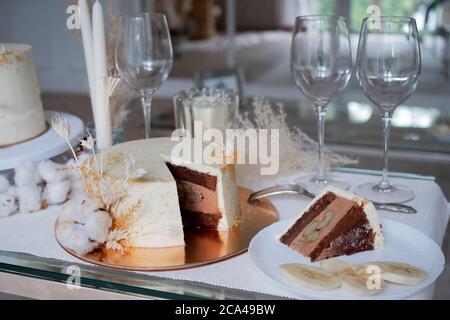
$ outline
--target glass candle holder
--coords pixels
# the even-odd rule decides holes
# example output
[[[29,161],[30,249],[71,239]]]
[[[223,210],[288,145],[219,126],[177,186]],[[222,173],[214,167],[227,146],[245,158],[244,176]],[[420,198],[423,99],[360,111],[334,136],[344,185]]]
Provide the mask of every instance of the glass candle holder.
[[[185,136],[189,132],[191,137],[195,137],[194,126],[196,121],[201,122],[203,131],[211,128],[218,129],[223,131],[228,128],[234,128],[236,124],[239,110],[239,96],[235,91],[219,89],[211,90],[206,88],[204,89],[192,89],[188,91],[181,91],[176,94],[173,99],[174,105],[175,122],[177,129],[182,129]]]

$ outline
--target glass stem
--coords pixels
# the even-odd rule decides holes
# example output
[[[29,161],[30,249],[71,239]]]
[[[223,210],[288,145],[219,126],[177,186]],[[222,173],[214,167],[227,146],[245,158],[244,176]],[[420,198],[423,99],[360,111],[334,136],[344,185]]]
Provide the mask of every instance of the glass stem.
[[[325,122],[326,108],[325,106],[315,105],[316,111],[317,124],[318,132],[318,172],[314,180],[319,183],[326,183],[326,178],[324,166],[323,151],[324,142]]]
[[[141,99],[143,110],[145,129],[145,135],[146,139],[150,139],[151,119],[151,107],[153,94],[153,90],[143,90],[139,93],[141,93]]]
[[[384,112],[382,115],[383,132],[384,138],[384,162],[382,179],[380,183],[377,185],[378,189],[383,190],[388,190],[392,188],[392,187],[388,179],[388,168],[389,148],[389,144],[390,132],[392,116],[392,112]]]

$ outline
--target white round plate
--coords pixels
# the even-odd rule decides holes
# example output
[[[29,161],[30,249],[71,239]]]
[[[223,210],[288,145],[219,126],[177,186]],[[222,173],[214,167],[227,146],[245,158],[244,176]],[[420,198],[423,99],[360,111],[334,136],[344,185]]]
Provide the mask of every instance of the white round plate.
[[[55,131],[49,128],[46,132],[31,140],[21,143],[13,145],[8,147],[0,148],[0,171],[14,168],[17,163],[27,159],[35,161],[38,161],[51,158],[66,152],[69,148],[65,140],[58,135]],[[73,146],[79,142],[78,139],[82,137],[84,133],[84,122],[79,118],[70,114],[64,113],[68,120],[71,130],[70,141]],[[57,112],[51,111],[45,111],[45,119],[50,126],[52,117]]]
[[[319,262],[311,263],[309,258],[294,251],[278,241],[278,237],[285,231],[292,222],[286,220],[275,223],[259,232],[252,240],[249,247],[249,253],[254,264],[261,272],[300,298],[315,299],[402,299],[410,296],[433,283],[443,270],[445,261],[444,256],[439,246],[432,240],[420,232],[404,224],[387,219],[382,219],[383,230],[385,238],[385,243],[383,247],[377,250],[363,252],[348,256],[337,257],[337,259],[352,263],[364,263],[372,261],[391,261],[408,263],[423,269],[428,273],[427,279],[416,286],[405,286],[388,283],[384,291],[380,294],[368,297],[354,295],[342,289],[338,289],[327,291],[316,291],[302,288],[290,283],[281,274],[279,265],[287,263],[296,263],[320,266]]]

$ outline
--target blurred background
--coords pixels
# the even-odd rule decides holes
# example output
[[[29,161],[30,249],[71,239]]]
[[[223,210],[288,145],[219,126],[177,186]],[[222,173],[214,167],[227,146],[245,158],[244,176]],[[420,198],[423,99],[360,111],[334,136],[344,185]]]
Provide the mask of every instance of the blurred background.
[[[435,176],[449,200],[450,197],[450,1],[440,0],[201,0],[102,0],[110,25],[109,35],[114,37],[114,21],[119,14],[147,11],[164,12],[168,17],[174,50],[174,63],[169,78],[156,93],[152,113],[152,135],[157,136],[169,135],[174,126],[172,97],[178,91],[200,85],[222,86],[240,91],[242,99],[241,110],[247,108],[253,97],[263,95],[271,101],[283,103],[287,111],[289,124],[297,126],[314,138],[316,129],[313,106],[300,93],[292,81],[289,66],[291,32],[295,16],[313,14],[336,14],[348,17],[354,60],[362,19],[372,13],[368,6],[377,5],[381,10],[381,15],[415,17],[420,32],[422,53],[422,75],[416,93],[395,111],[391,136],[392,151],[390,170]],[[81,38],[79,32],[66,27],[68,5],[76,4],[75,0],[0,0],[0,41],[28,43],[32,45],[42,88],[44,107],[50,110],[64,110],[80,116],[87,122],[92,121]],[[332,102],[327,113],[326,132],[326,143],[329,148],[358,158],[360,167],[380,170],[382,166],[382,138],[381,123],[378,113],[363,94],[353,73],[351,83],[340,96]],[[138,101],[130,94],[121,102],[129,105],[128,123],[125,127],[126,140],[143,137],[142,112]],[[443,284],[450,282],[450,276],[448,271],[436,296],[450,294]],[[110,43],[107,48],[112,62],[114,59],[114,46]]]
[[[349,18],[354,59],[362,20],[368,13],[367,9],[371,4],[379,5],[382,15],[412,16],[416,18],[421,34],[423,66],[422,75],[417,92],[402,106],[398,108],[394,116],[393,147],[402,150],[414,150],[413,156],[428,162],[431,158],[441,161],[448,161],[446,155],[450,150],[450,112],[448,106],[450,75],[450,1],[414,0],[250,0],[104,0],[104,8],[110,18],[124,13],[144,11],[163,11],[168,17],[174,48],[175,59],[170,78],[156,94],[156,105],[167,102],[166,111],[153,117],[155,128],[173,126],[171,112],[171,97],[178,91],[209,81],[240,90],[249,102],[253,96],[261,95],[284,104],[292,116],[289,121],[308,132],[314,130],[313,110],[293,84],[289,67],[289,52],[292,26],[296,15],[317,14],[338,14]],[[3,42],[22,42],[32,44],[47,109],[53,107],[51,99],[56,99],[55,104],[67,103],[70,99],[57,100],[60,95],[84,96],[88,90],[81,39],[79,32],[66,28],[67,7],[77,1],[43,0],[0,0],[0,37]],[[379,147],[381,142],[380,122],[377,114],[362,93],[353,75],[351,83],[340,97],[330,105],[328,114],[327,139],[330,143],[343,146]],[[113,61],[114,47],[113,43],[108,49]],[[131,116],[141,110],[131,109]]]

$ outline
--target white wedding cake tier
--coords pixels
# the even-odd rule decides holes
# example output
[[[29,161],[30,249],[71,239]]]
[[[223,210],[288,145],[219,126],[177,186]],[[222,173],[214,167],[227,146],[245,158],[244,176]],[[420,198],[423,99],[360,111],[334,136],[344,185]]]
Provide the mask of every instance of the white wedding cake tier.
[[[155,138],[157,139],[140,140],[119,144],[105,151],[104,157],[105,161],[104,174],[111,184],[121,181],[128,180],[127,192],[115,206],[111,209],[113,218],[113,228],[124,230],[128,233],[130,247],[166,247],[184,245],[184,236],[183,227],[216,229],[225,230],[232,228],[237,221],[240,214],[238,199],[234,164],[220,164],[210,165],[203,163],[194,163],[181,158],[171,157],[171,153],[177,142],[173,142],[170,138]],[[122,165],[124,157],[132,155],[136,162],[136,167],[144,169],[146,174],[137,179],[127,179],[127,172]]]
[[[0,147],[8,146],[31,139],[43,133],[46,129],[45,121],[40,93],[40,87],[35,68],[32,52],[32,46],[24,44],[0,44]]]

